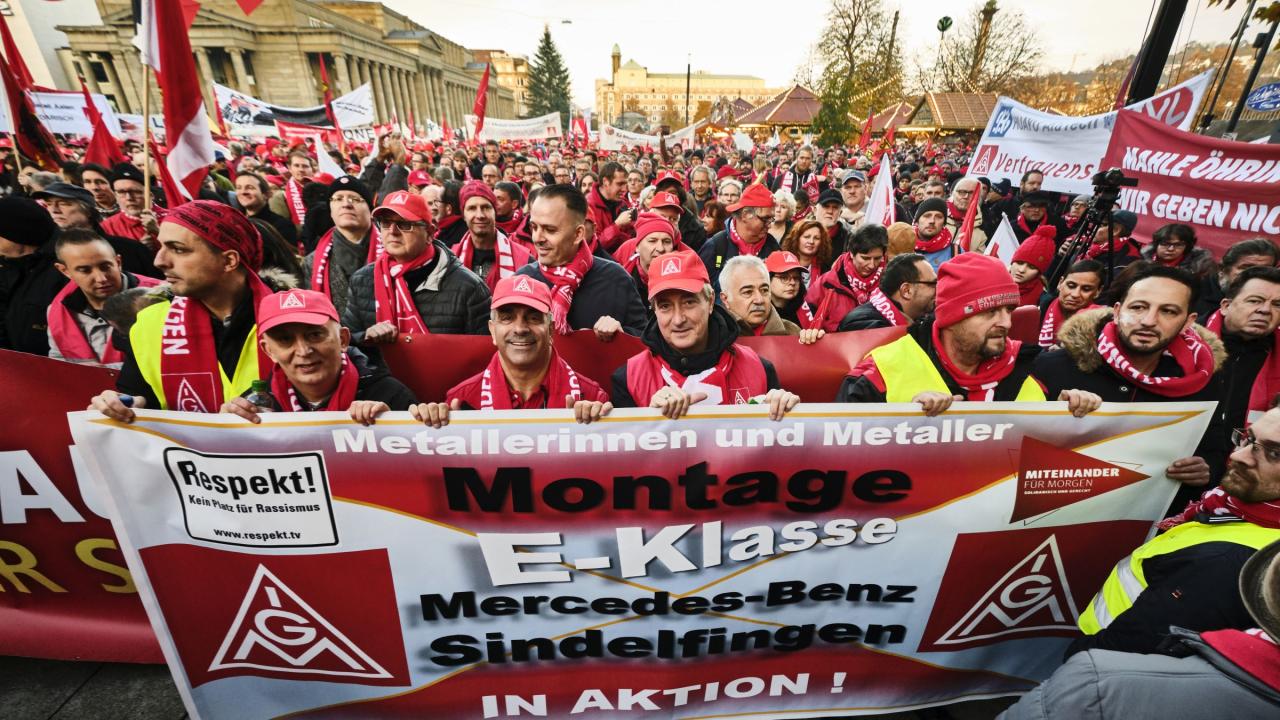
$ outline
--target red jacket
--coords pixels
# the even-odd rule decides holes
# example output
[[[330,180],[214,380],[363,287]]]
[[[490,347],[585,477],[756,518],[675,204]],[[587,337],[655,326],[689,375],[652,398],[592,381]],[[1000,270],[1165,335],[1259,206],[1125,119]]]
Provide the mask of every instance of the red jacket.
[[[614,224],[614,220],[626,207],[619,201],[608,201],[602,197],[597,184],[592,186],[587,196],[588,210],[588,218],[593,222],[596,242],[610,252],[614,250],[626,240],[634,236],[634,225],[630,224],[624,227],[620,227]]]

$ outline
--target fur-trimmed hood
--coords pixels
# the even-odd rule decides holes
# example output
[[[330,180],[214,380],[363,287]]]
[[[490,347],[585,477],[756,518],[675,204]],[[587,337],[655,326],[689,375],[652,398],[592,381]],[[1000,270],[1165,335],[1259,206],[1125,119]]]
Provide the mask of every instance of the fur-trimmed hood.
[[[1063,323],[1058,335],[1058,343],[1071,357],[1074,363],[1082,372],[1092,373],[1102,366],[1102,356],[1097,351],[1097,339],[1103,326],[1112,319],[1113,312],[1112,308],[1097,308],[1078,313]],[[1214,371],[1219,370],[1227,358],[1227,352],[1220,338],[1210,331],[1198,324],[1193,324],[1193,329],[1212,350],[1214,361]]]

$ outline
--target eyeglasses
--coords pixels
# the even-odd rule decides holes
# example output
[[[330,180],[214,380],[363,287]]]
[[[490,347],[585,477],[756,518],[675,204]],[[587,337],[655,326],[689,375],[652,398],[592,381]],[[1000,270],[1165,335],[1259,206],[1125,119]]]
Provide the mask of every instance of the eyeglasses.
[[[335,197],[330,198],[330,205],[345,205],[358,206],[367,204],[363,198],[346,196],[347,197]]]
[[[1255,459],[1264,460],[1269,464],[1280,464],[1280,446],[1270,442],[1259,440],[1249,429],[1237,429],[1232,432],[1231,440],[1233,445],[1237,450],[1250,445]],[[1261,456],[1258,455],[1261,449]]]
[[[1188,243],[1182,242],[1178,242],[1166,241],[1158,244],[1160,248],[1161,247],[1176,250],[1186,249]]]
[[[385,230],[389,229],[393,226],[402,233],[407,233],[418,227],[425,227],[425,223],[410,221],[394,221],[383,219],[377,219],[374,221],[380,230]]]

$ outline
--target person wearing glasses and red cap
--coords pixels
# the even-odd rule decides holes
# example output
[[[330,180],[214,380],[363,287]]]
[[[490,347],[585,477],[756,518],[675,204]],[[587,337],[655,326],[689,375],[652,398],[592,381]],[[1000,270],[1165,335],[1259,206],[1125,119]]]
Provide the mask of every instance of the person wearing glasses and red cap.
[[[364,355],[349,346],[350,331],[340,325],[337,310],[327,296],[315,291],[295,289],[276,293],[262,299],[258,308],[258,343],[274,363],[268,378],[277,406],[265,410],[296,412],[331,411],[348,412],[353,420],[365,425],[372,424],[379,415],[390,410],[407,410],[417,402],[413,392],[382,369],[368,366]],[[259,423],[261,410],[248,400],[246,394],[224,402],[219,412],[235,414],[251,422]]]
[[[768,405],[771,419],[778,420],[795,407],[800,397],[780,388],[774,366],[751,349],[736,343],[739,333],[738,324],[729,312],[714,302],[715,294],[701,259],[692,252],[673,252],[656,257],[649,268],[649,297],[654,311],[641,339],[647,347],[613,372],[611,396],[616,407],[653,407],[672,419],[685,415],[693,404],[722,405],[761,403]]]
[[[608,414],[613,407],[606,392],[591,379],[575,371],[555,350],[553,345],[552,290],[546,285],[526,275],[503,278],[496,286],[488,327],[497,350],[484,370],[450,389],[444,403],[423,403],[413,409],[414,416],[437,428],[448,424],[450,410],[552,409],[566,407],[574,410],[577,422],[590,423]]]
[[[756,184],[749,187],[742,195],[739,201],[725,208],[730,216],[726,223],[725,229],[709,239],[698,251],[714,288],[718,293],[718,275],[728,260],[739,255],[752,255],[764,260],[772,253],[780,249],[778,243],[766,232],[772,221],[773,194],[762,185]]]
[[[435,227],[425,199],[420,195],[404,191],[390,193],[372,215],[379,232],[384,253],[351,276],[348,304],[342,313],[342,324],[350,329],[354,343],[368,348],[369,355],[380,360],[376,345],[395,342],[399,334],[484,334],[489,304],[489,291],[482,280],[464,267],[458,257],[440,242],[431,240]]]

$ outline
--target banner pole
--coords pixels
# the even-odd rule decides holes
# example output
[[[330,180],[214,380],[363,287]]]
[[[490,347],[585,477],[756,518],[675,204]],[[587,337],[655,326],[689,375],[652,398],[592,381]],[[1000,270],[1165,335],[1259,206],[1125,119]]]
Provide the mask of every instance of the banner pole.
[[[152,204],[151,171],[150,114],[151,97],[150,92],[152,72],[151,66],[144,64],[143,101],[143,115],[144,135],[143,140],[144,162],[144,208],[150,211]]]

